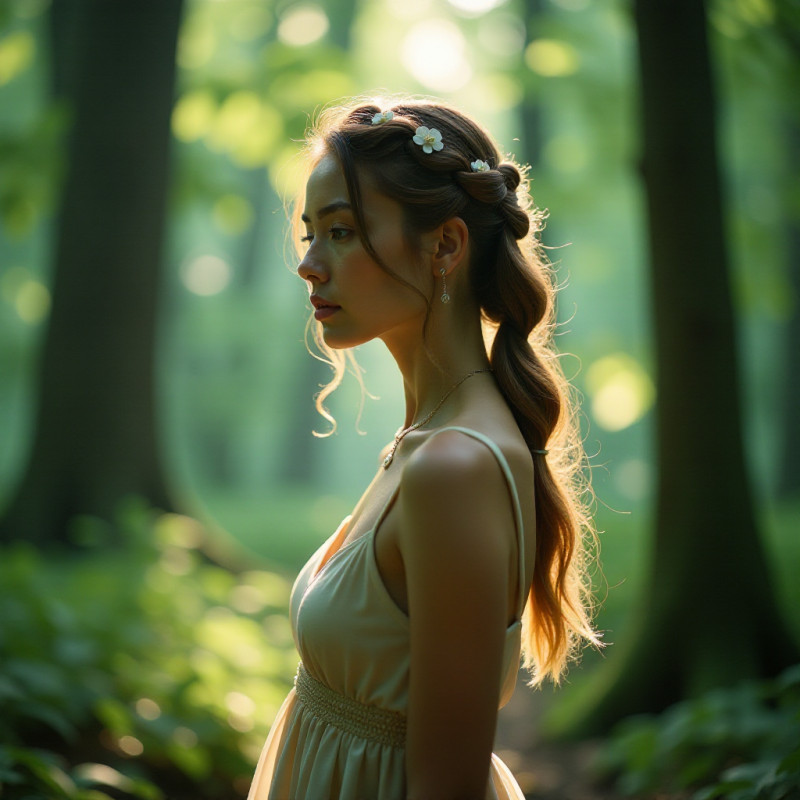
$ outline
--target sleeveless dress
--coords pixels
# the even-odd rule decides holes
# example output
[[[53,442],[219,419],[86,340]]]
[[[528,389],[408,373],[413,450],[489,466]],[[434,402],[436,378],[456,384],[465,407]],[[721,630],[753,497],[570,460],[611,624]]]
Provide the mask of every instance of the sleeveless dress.
[[[342,547],[351,517],[347,517],[304,566],[291,591],[290,612],[296,647],[302,659],[293,687],[280,709],[263,748],[247,800],[406,800],[405,715],[408,703],[410,657],[408,616],[398,607],[385,588],[376,563],[373,538],[397,493],[395,489],[371,530]],[[514,507],[520,569],[516,620],[506,630],[500,708],[511,698],[519,666],[521,617],[525,602],[523,521],[519,499],[511,470],[499,447],[485,435],[470,429],[452,426],[433,431],[432,436],[446,430],[457,430],[485,444],[495,456],[505,476]],[[493,753],[486,800],[524,800],[524,795],[506,765]]]

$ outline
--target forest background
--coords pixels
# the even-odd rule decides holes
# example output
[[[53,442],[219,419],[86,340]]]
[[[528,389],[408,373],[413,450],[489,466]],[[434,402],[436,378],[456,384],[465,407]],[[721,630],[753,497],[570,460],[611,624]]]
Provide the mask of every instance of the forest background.
[[[305,3],[235,0],[118,4],[92,0],[1,0],[0,31],[0,530],[3,545],[0,697],[6,705],[0,772],[5,789],[74,797],[101,783],[114,796],[238,796],[297,663],[284,611],[291,576],[348,512],[373,474],[376,456],[402,420],[399,375],[379,343],[358,348],[369,396],[350,378],[328,403],[339,425],[329,438],[312,400],[330,372],[305,352],[306,290],[295,274],[285,203],[297,191],[299,143],[313,113],[340,97],[409,91],[448,99],[487,125],[504,149],[531,166],[533,197],[550,214],[543,237],[560,282],[558,341],[566,371],[580,393],[601,547],[598,625],[614,645],[603,659],[590,654],[548,706],[552,732],[607,733],[612,722],[636,711],[654,711],[742,679],[766,679],[794,661],[800,633],[800,484],[798,415],[800,242],[800,14],[796,3],[750,0],[679,3],[708,37],[713,87],[706,126],[689,78],[671,98],[692,122],[683,128],[687,164],[698,141],[714,141],[720,173],[717,226],[689,179],[668,217],[680,255],[671,264],[671,306],[697,313],[685,337],[660,312],[652,194],[658,190],[641,109],[657,91],[642,55],[648,5],[611,0],[394,0]],[[674,64],[657,72],[668,84],[699,64],[687,24],[660,29]],[[684,340],[697,363],[671,384],[662,342]],[[673,764],[667,775],[632,777],[629,789],[662,779],[684,789],[709,776]],[[720,283],[706,281],[705,241],[719,244]],[[691,480],[672,515],[666,504],[673,473]],[[661,667],[632,691],[630,676],[650,663]],[[678,394],[678,417],[663,414]]]

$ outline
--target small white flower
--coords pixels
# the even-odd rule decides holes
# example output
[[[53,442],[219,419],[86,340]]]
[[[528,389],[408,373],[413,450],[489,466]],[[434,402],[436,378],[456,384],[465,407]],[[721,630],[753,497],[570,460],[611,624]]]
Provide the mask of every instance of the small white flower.
[[[488,171],[491,169],[490,165],[486,162],[482,160],[476,160],[470,165],[473,172],[483,172]]]
[[[376,125],[386,122],[393,119],[394,113],[390,110],[377,113],[372,117],[371,124]]]
[[[430,154],[434,150],[439,151],[443,149],[442,136],[439,130],[434,128],[429,129],[425,126],[419,126],[416,131],[412,141],[418,145],[422,146],[423,152]]]

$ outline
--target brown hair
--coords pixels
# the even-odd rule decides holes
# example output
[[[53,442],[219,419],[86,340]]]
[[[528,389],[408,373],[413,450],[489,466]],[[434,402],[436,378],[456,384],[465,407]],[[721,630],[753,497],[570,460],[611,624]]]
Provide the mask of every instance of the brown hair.
[[[364,101],[325,110],[307,138],[311,165],[328,152],[340,161],[363,246],[376,263],[404,284],[411,286],[387,267],[369,241],[362,208],[359,175],[368,175],[379,191],[402,205],[409,240],[457,216],[467,224],[470,238],[470,283],[485,325],[494,331],[488,355],[496,380],[533,455],[536,520],[536,550],[534,575],[523,618],[523,664],[532,671],[532,684],[539,684],[548,676],[558,683],[582,639],[600,645],[592,625],[590,583],[586,567],[587,539],[595,540],[588,506],[589,492],[574,400],[553,345],[555,289],[551,265],[544,254],[539,236],[545,215],[532,204],[524,172],[512,159],[503,159],[488,133],[472,120],[445,104],[405,99],[390,106],[394,118],[372,125],[373,115],[389,109]],[[333,423],[322,402],[340,384],[345,368],[345,356],[326,347],[318,324],[313,329],[315,341],[334,367],[335,377],[317,397],[317,409]],[[412,140],[418,125],[439,130],[445,147],[427,154]],[[490,169],[473,172],[471,162],[484,161]],[[547,448],[547,457],[535,452]]]

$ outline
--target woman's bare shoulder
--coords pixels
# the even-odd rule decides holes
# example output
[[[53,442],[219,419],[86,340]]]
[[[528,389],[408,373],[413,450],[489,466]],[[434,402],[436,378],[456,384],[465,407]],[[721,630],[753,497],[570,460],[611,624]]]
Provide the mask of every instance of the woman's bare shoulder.
[[[498,458],[481,439],[488,440],[499,450],[502,457],[518,478],[532,477],[532,461],[530,451],[521,432],[514,421],[492,419],[490,423],[478,424],[478,420],[467,417],[454,420],[439,432],[435,431],[413,454],[409,461],[413,469],[434,470],[443,467],[468,472],[481,469],[485,471],[497,466]],[[470,433],[479,434],[477,439]],[[459,475],[463,478],[469,475]]]
[[[469,544],[475,557],[498,556],[503,560],[508,556],[504,537],[486,536],[486,531],[504,517],[508,507],[508,491],[505,479],[494,454],[481,442],[457,430],[446,430],[431,437],[414,451],[404,466],[400,484],[400,508],[401,538],[409,551],[448,549]]]
[[[407,491],[418,487],[424,489],[433,485],[445,490],[449,485],[461,490],[480,487],[496,468],[496,458],[485,444],[461,430],[454,429],[455,425],[434,433],[412,453],[404,467],[401,484]]]

